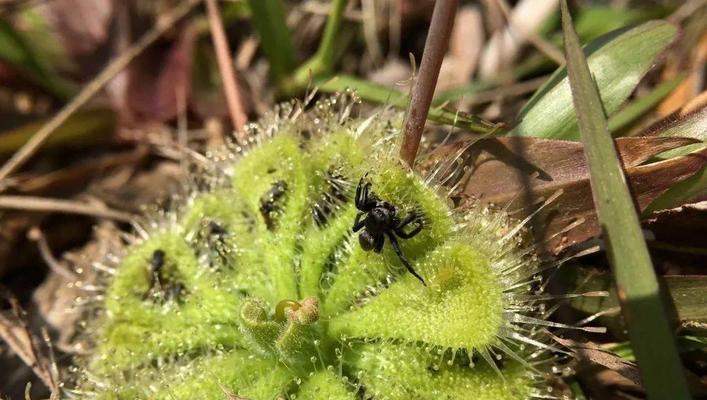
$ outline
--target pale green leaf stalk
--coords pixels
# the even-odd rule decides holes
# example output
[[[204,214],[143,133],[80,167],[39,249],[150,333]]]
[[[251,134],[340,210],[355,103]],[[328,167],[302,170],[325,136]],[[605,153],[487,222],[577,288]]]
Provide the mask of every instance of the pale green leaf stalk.
[[[105,301],[94,313],[86,333],[93,345],[78,371],[73,393],[88,399],[224,399],[229,392],[249,399],[465,399],[488,400],[521,399],[556,395],[546,388],[553,359],[541,335],[544,323],[537,262],[520,237],[523,229],[500,212],[477,206],[453,208],[441,183],[458,168],[452,159],[423,176],[405,167],[397,158],[402,115],[389,109],[364,119],[348,117],[354,104],[348,95],[339,95],[314,105],[309,112],[294,103],[281,106],[252,130],[252,141],[244,148],[231,148],[213,156],[213,165],[179,207],[162,213],[133,244],[121,250],[115,263],[104,262]],[[377,196],[395,205],[401,214],[416,210],[424,215],[424,227],[416,237],[399,240],[403,252],[427,285],[408,273],[388,242],[381,253],[363,251],[352,228],[357,212],[353,199],[355,188],[364,176]]]

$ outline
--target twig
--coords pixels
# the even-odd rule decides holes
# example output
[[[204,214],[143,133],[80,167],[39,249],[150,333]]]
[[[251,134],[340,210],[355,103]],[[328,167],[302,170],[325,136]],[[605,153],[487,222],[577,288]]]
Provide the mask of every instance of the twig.
[[[53,360],[53,349],[49,347],[50,356],[48,359],[40,350],[35,337],[31,332],[28,325],[25,312],[21,307],[16,297],[11,294],[11,292],[4,287],[0,285],[0,298],[5,298],[10,304],[13,310],[14,318],[9,318],[0,312],[0,337],[15,353],[24,363],[32,369],[35,374],[51,391],[50,400],[59,399],[60,392],[59,385],[59,377],[53,373],[57,370]]]
[[[0,209],[14,209],[28,211],[55,212],[72,214],[76,214],[112,219],[124,222],[130,222],[134,220],[134,216],[128,213],[107,209],[99,208],[95,206],[75,201],[27,196],[4,195],[0,197]]]
[[[436,85],[442,61],[446,52],[458,5],[458,0],[436,0],[420,66],[420,72],[413,91],[404,126],[404,136],[400,151],[400,156],[409,166],[413,166]]]
[[[471,94],[466,98],[462,98],[462,100],[466,106],[481,104],[505,97],[513,97],[522,95],[535,90],[547,81],[548,77],[549,76],[545,75],[540,77],[531,79],[492,89]]]
[[[244,128],[247,122],[247,118],[243,106],[242,98],[241,98],[229,47],[221,18],[221,14],[216,0],[205,0],[207,6],[208,16],[211,34],[216,53],[218,65],[221,75],[230,116],[233,125],[236,132],[236,140],[241,144],[246,143],[246,138]]]
[[[200,0],[191,0],[181,3],[162,16],[151,30],[146,33],[136,42],[122,54],[108,65],[68,103],[32,136],[30,140],[26,143],[6,162],[0,170],[0,181],[4,180],[13,172],[27,161],[49,137],[59,127],[75,112],[79,109],[103,88],[112,78],[129,65],[131,61],[182,18],[197,4]]]
[[[74,280],[78,279],[78,275],[54,257],[44,234],[39,227],[32,227],[26,236],[31,240],[36,242],[41,256],[44,261],[52,271],[70,280]]]

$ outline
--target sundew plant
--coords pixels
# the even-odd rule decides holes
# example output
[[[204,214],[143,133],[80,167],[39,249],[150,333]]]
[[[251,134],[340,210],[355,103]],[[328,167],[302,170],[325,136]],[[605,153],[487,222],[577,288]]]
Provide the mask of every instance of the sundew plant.
[[[120,399],[478,399],[522,399],[556,397],[547,381],[554,359],[542,338],[545,312],[538,264],[532,248],[522,244],[523,223],[513,222],[500,211],[473,205],[455,207],[449,199],[450,189],[441,184],[456,170],[453,158],[428,169],[424,175],[403,165],[397,158],[402,115],[385,109],[365,118],[350,117],[355,102],[344,94],[315,103],[309,110],[296,102],[281,106],[252,128],[250,144],[210,155],[211,163],[195,177],[178,206],[149,218],[113,260],[98,264],[105,275],[104,301],[95,311],[86,333],[93,339],[92,350],[76,371],[76,383],[71,392],[81,398]],[[360,185],[367,186],[373,196],[394,206],[399,216],[414,215],[422,230],[411,238],[397,238],[402,256],[395,253],[388,236],[380,253],[364,249],[352,228],[359,212],[353,199]],[[425,283],[405,269],[403,256]]]

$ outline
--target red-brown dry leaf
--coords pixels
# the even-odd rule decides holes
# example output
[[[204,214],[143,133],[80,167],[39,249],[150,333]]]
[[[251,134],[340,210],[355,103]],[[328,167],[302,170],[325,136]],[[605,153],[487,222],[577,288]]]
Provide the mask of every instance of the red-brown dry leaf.
[[[161,43],[151,47],[134,62],[129,69],[125,108],[123,121],[129,125],[137,125],[150,122],[162,122],[175,118],[181,110],[178,108],[186,106],[191,90],[191,76],[193,55],[196,39],[196,32],[188,27],[181,30],[177,39],[171,43]],[[178,96],[182,96],[183,104],[179,104]]]
[[[59,38],[62,46],[71,57],[86,55],[95,51],[98,46],[105,44],[109,37],[109,31],[115,5],[113,0],[54,0],[40,3],[40,9],[45,17],[46,21]]]
[[[195,49],[193,71],[191,85],[192,85],[189,103],[190,110],[195,113],[203,119],[212,118],[224,119],[228,117],[228,110],[224,91],[217,64],[215,52],[211,41],[202,41],[197,43]],[[247,85],[242,85],[243,89],[247,89]],[[244,93],[247,98],[248,93]]]
[[[543,243],[543,250],[555,255],[569,246],[599,235],[600,231],[594,208],[589,181],[589,173],[581,143],[525,137],[481,138],[460,156],[464,166],[470,168],[464,175],[446,183],[451,186],[461,180],[461,197],[471,197],[484,204],[493,204],[515,212],[514,216],[520,219],[536,210],[540,203],[561,189],[563,193],[534,220],[532,227],[537,243]],[[616,144],[629,179],[629,184],[641,210],[671,186],[693,175],[706,163],[707,151],[697,154],[645,165],[641,164],[660,152],[694,143],[695,139],[660,137],[617,138]],[[443,159],[459,152],[468,142],[459,142],[439,148],[431,155],[431,159]],[[575,221],[583,219],[583,223],[565,233],[559,233]]]

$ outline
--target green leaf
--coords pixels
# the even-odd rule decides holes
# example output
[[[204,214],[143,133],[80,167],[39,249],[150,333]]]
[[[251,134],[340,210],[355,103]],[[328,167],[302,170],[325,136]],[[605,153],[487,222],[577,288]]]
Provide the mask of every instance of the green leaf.
[[[333,400],[354,400],[358,398],[356,395],[348,390],[344,381],[330,370],[323,370],[315,373],[305,382],[301,386],[297,394],[297,399],[302,400],[330,399]]]
[[[415,267],[432,282],[430,287],[424,287],[410,277],[393,283],[388,289],[363,306],[333,318],[330,323],[330,330],[339,336],[363,338],[379,337],[387,339],[413,342],[417,341],[444,347],[479,350],[493,344],[503,321],[499,319],[503,311],[503,299],[499,296],[501,292],[485,258],[462,244],[453,243],[439,247]]]
[[[703,167],[701,170],[689,178],[674,185],[649,205],[644,212],[647,214],[661,210],[668,209],[690,202],[691,199],[695,199],[707,194],[707,167]],[[703,153],[701,156],[705,156]],[[695,156],[700,156],[696,154]]]
[[[678,31],[673,25],[663,21],[651,21],[632,28],[624,28],[607,34],[593,41],[585,47],[584,52],[588,58],[588,64],[600,92],[605,113],[610,116],[618,109],[633,91],[640,80],[653,65],[657,56],[671,43]],[[511,133],[512,135],[578,140],[576,111],[571,107],[571,92],[566,67],[560,67],[550,78],[531,98],[521,111],[519,115],[520,122]]]
[[[507,400],[516,399],[527,399],[532,397],[533,389],[528,386],[527,380],[530,375],[518,362],[504,360],[504,368],[501,375],[486,363],[480,363],[472,368],[467,368],[468,362],[460,355],[455,362],[444,361],[437,356],[432,355],[417,345],[407,345],[386,341],[373,344],[364,344],[357,349],[358,357],[347,362],[359,370],[360,378],[365,394],[363,398],[380,400],[439,399]]]
[[[605,113],[597,84],[593,77],[579,43],[565,0],[561,4],[567,67],[573,102],[577,111],[579,129],[590,171],[590,179],[594,201],[599,219],[603,227],[609,260],[612,266],[618,290],[621,295],[623,313],[626,318],[632,346],[637,357],[643,383],[650,398],[690,399],[690,395],[680,362],[648,250],[641,231],[639,219],[608,129]],[[640,42],[650,42],[657,39],[645,31]],[[618,60],[608,59],[607,63],[615,63],[625,57],[615,53]],[[671,31],[675,31],[671,25],[665,25]],[[631,52],[621,46],[625,52]]]
[[[677,345],[681,353],[685,353],[693,351],[702,351],[707,350],[707,338],[699,336],[680,336],[676,338]],[[618,343],[608,348],[611,352],[628,361],[634,361],[635,357],[629,343],[625,342]]]
[[[113,111],[105,109],[91,109],[76,112],[67,119],[45,143],[44,150],[64,146],[91,145],[96,143],[108,141],[114,132],[116,116]],[[10,155],[23,145],[45,124],[45,119],[25,124],[14,129],[0,133],[0,156]]]

